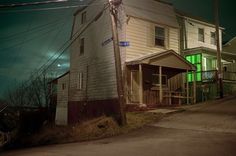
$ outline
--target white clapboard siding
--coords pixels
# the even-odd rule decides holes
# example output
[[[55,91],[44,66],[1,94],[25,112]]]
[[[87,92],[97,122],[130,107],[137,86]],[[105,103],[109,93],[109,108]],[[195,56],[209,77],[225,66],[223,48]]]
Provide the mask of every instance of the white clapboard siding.
[[[211,44],[211,32],[215,32],[215,27],[208,24],[206,24],[198,22],[195,20],[187,19],[189,20],[185,20],[186,33],[187,39],[187,48],[190,48],[205,47],[213,49],[217,50],[216,49],[216,45]],[[204,42],[198,41],[198,29],[200,28],[204,29],[204,36],[205,40]],[[220,42],[221,44],[222,42],[222,30],[220,30]],[[222,49],[222,45],[220,44],[220,48]]]
[[[161,25],[147,21],[131,17],[127,25],[127,29],[126,36],[127,40],[130,42],[130,46],[126,50],[126,61],[129,61],[148,54],[160,52],[163,52],[167,50],[171,49],[177,52],[179,52],[179,29],[171,27]],[[154,43],[155,31],[155,26],[161,26],[165,27],[166,31],[167,44],[166,48],[163,48],[155,47]]]
[[[64,76],[58,79],[57,90],[57,99],[56,114],[55,121],[57,125],[67,125],[68,107],[68,97],[69,81],[69,73]],[[64,85],[64,89],[63,87]]]
[[[115,70],[114,60],[113,45],[112,41],[104,45],[101,44],[112,37],[111,28],[111,23],[109,13],[107,9],[101,17],[88,28],[81,36],[85,38],[85,50],[84,55],[80,56],[79,53],[80,52],[79,45],[79,39],[74,43],[71,49],[71,65],[70,69],[71,73],[70,84],[70,101],[98,100],[109,99],[117,97],[116,85]],[[83,11],[86,11],[88,20],[93,18],[101,11],[102,7],[98,9],[96,5],[92,5]],[[78,90],[77,83],[78,85],[78,74],[82,72],[83,74],[83,86],[82,90]],[[76,16],[80,17],[81,13]],[[74,30],[75,33],[78,30]],[[76,29],[76,27],[73,28]]]

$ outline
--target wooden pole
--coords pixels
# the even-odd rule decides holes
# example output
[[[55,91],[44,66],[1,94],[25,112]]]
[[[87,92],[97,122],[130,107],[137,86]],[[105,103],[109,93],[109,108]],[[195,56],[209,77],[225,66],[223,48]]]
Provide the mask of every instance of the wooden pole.
[[[217,52],[217,56],[218,72],[218,82],[219,94],[220,98],[223,98],[224,97],[223,92],[223,79],[222,81],[223,77],[222,69],[221,60],[222,59],[221,56],[220,39],[219,32],[220,34],[219,27],[219,0],[214,0],[214,10],[215,22],[216,32]]]
[[[196,82],[197,78],[196,75],[196,71],[194,71],[194,75],[193,88],[193,102],[195,105],[196,101]]]
[[[186,80],[186,85],[187,99],[187,104],[189,104],[189,86],[188,77]],[[187,76],[189,71],[188,70],[187,71],[186,70]]]
[[[140,105],[143,105],[143,75],[142,64],[139,64],[139,99]]]
[[[118,11],[118,9],[121,3],[117,3],[117,1],[109,0],[110,11],[110,15],[112,24],[112,32],[114,51],[114,56],[115,62],[116,76],[117,86],[117,90],[119,101],[119,106],[120,120],[120,124],[122,125],[126,125],[126,119],[125,108],[124,89],[122,73],[122,68],[120,52],[119,41],[117,25]]]
[[[159,66],[159,86],[160,84],[159,89],[159,96],[160,104],[162,104],[163,100],[163,94],[162,81],[162,68],[163,67]]]

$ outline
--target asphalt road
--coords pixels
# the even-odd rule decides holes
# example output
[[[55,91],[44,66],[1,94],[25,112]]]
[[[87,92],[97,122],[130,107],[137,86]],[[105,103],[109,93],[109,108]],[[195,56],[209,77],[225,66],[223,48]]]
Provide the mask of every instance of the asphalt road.
[[[159,122],[145,127],[141,129],[128,134],[102,140],[89,142],[60,145],[56,145],[20,150],[3,153],[0,153],[5,156],[174,156],[236,156],[236,96],[220,100],[212,103],[196,105],[191,107],[187,107],[185,112],[170,115]]]

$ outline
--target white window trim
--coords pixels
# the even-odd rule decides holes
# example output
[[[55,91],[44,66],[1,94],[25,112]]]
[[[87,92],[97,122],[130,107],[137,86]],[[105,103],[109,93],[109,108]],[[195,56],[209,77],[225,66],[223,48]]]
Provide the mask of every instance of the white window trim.
[[[205,41],[205,29],[203,28],[198,28],[198,41],[204,43]],[[203,41],[201,41],[199,37],[200,33],[199,34],[200,30],[199,32],[200,29],[203,30]]]
[[[80,72],[78,74],[77,89],[78,90],[82,90],[83,88],[83,74],[84,73]]]
[[[216,32],[211,31],[210,34],[210,42],[212,45],[216,45],[217,41],[216,40]],[[214,33],[215,34],[214,43],[212,42],[213,36],[212,38],[212,33]]]

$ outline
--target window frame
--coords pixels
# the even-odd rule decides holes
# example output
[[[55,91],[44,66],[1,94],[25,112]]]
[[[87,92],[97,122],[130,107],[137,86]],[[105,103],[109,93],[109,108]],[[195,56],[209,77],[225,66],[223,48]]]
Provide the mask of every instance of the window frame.
[[[79,72],[78,75],[77,87],[76,85],[77,89],[78,90],[83,90],[83,72]]]
[[[84,55],[85,49],[85,38],[83,37],[81,38],[80,39],[80,50],[79,54],[82,55]]]
[[[155,86],[160,86],[159,81],[159,75],[161,74],[154,74],[156,73],[152,74],[152,85]],[[162,86],[167,86],[168,84],[168,82],[167,75],[162,75]],[[158,78],[158,82],[156,85],[153,81],[153,78],[154,76]],[[166,81],[163,81],[164,80]],[[166,83],[163,83],[164,82]]]
[[[210,32],[211,37],[210,35],[211,43],[212,45],[216,45],[217,41],[216,43],[216,32]],[[214,37],[213,39],[213,35],[214,33]],[[214,43],[213,41],[214,38]]]
[[[204,28],[198,28],[198,41],[201,42],[205,42],[205,32]],[[200,33],[202,30],[202,34]]]
[[[82,11],[81,18],[81,24],[82,26],[85,22],[86,24],[87,16],[87,12],[85,10],[83,13]]]
[[[166,28],[158,25],[155,25],[154,30],[154,43],[155,47],[159,47],[166,48],[167,46],[167,42],[166,44],[167,40],[167,33]],[[159,34],[156,33],[158,32],[157,29],[162,29],[164,34],[162,36]],[[157,40],[161,40],[162,43],[163,41],[163,45],[161,44],[159,44],[158,45]],[[158,37],[159,36],[161,37]]]

